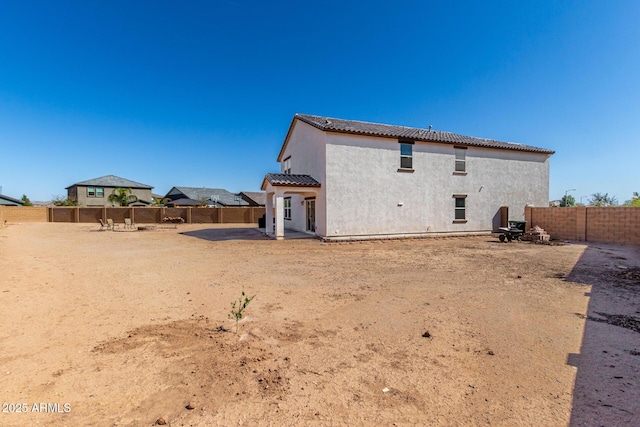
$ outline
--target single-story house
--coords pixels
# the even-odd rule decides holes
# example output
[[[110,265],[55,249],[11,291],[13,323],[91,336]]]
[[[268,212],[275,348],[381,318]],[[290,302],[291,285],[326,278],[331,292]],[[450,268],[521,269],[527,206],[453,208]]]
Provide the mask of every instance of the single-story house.
[[[295,114],[276,160],[280,163],[280,172],[264,176],[261,189],[266,192],[266,234],[279,239],[284,238],[284,228],[310,233],[329,240],[491,233],[500,226],[502,207],[507,207],[510,219],[524,219],[525,205],[547,206],[549,190],[549,160],[554,151],[527,145],[466,136],[442,131],[331,118],[311,115]]]
[[[13,198],[2,194],[0,194],[0,205],[9,206],[23,206],[24,204],[23,200]]]
[[[265,206],[266,202],[266,193],[262,191],[258,192],[240,192],[240,196],[251,206]]]
[[[222,207],[249,206],[249,203],[242,198],[239,194],[235,194],[223,189],[199,187],[184,187],[172,187],[164,197],[171,201],[166,205],[170,205],[172,201],[183,199],[189,199],[194,202],[200,202],[200,204],[212,207]],[[187,203],[187,200],[182,200],[182,203]]]
[[[115,189],[120,188],[124,188],[132,190],[130,194],[136,196],[138,200],[128,206],[149,206],[152,202],[152,186],[140,183],[112,175],[100,177],[76,183],[66,188],[67,190],[69,199],[76,202],[80,206],[112,206],[113,204],[108,199]]]

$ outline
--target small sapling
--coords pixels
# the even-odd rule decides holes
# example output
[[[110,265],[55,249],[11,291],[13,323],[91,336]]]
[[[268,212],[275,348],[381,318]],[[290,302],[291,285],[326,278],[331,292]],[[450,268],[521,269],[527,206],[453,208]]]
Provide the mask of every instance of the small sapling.
[[[247,297],[243,289],[240,299],[232,302],[232,309],[228,315],[230,319],[235,319],[236,325],[236,335],[238,332],[238,323],[243,317],[243,313],[246,308],[251,301],[255,298],[255,295],[251,297]]]

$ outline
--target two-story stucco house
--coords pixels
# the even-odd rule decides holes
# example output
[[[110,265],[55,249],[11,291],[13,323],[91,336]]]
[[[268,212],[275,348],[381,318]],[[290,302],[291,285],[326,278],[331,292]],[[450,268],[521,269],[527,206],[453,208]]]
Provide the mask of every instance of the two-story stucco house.
[[[490,233],[500,225],[501,207],[508,207],[510,219],[523,219],[525,205],[547,206],[549,189],[549,160],[554,151],[537,147],[466,136],[440,131],[296,114],[293,119],[277,159],[281,167],[280,174],[266,174],[261,187],[266,193],[266,233],[278,239],[284,238],[284,228],[311,233],[328,240]]]
[[[76,183],[66,188],[67,190],[69,199],[76,202],[80,206],[112,206],[113,204],[108,199],[114,190],[118,188],[125,188],[131,190],[130,194],[136,196],[138,200],[129,206],[146,206],[152,203],[152,186],[140,183],[112,175],[108,175],[101,177],[92,179]]]

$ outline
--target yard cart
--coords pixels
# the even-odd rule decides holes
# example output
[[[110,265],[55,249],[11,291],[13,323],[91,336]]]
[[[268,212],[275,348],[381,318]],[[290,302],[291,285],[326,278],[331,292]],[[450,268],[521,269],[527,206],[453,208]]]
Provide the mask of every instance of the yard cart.
[[[498,236],[500,241],[503,242],[507,241],[510,242],[513,240],[520,240],[525,232],[526,228],[526,221],[508,221],[508,227],[500,227],[499,229],[500,235]]]

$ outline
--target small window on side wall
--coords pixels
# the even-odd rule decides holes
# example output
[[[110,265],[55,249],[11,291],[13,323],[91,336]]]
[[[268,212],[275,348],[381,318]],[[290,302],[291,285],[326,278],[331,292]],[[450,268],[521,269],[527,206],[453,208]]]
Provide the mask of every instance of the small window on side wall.
[[[87,197],[94,197],[96,196],[95,187],[87,187]]]
[[[96,193],[96,197],[101,198],[105,197],[104,196],[104,188],[100,187],[96,187],[95,191]]]
[[[291,157],[287,157],[283,162],[283,174],[291,174]]]
[[[413,143],[411,142],[400,142],[400,168],[403,169],[409,169],[409,170],[413,169],[412,159],[412,155]]]
[[[462,148],[455,148],[455,172],[462,173],[466,172],[466,149]]]
[[[466,195],[454,195],[455,203],[454,218],[454,222],[466,222]]]

